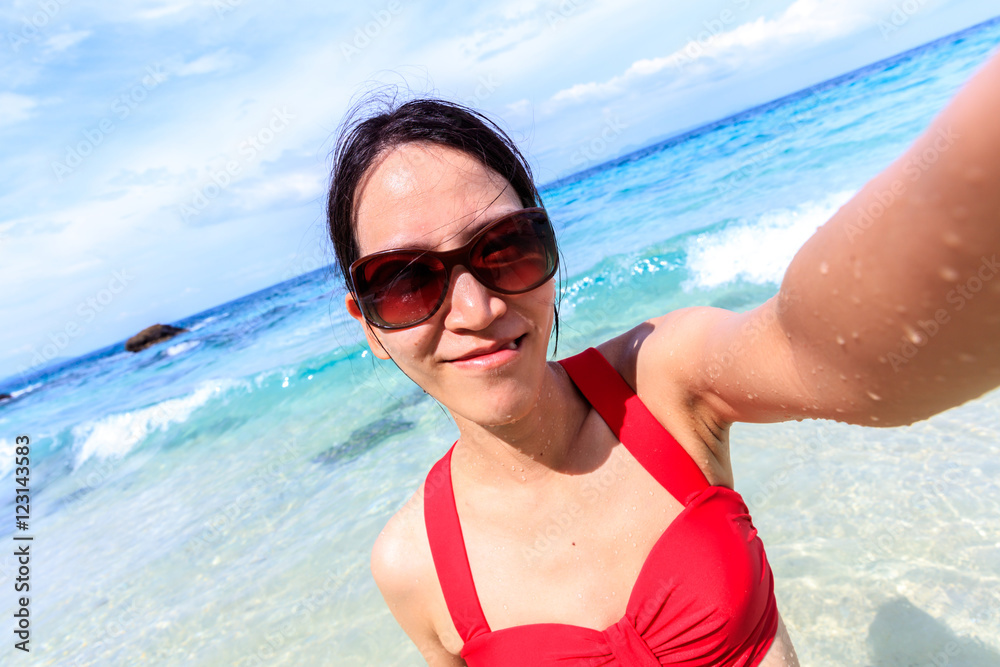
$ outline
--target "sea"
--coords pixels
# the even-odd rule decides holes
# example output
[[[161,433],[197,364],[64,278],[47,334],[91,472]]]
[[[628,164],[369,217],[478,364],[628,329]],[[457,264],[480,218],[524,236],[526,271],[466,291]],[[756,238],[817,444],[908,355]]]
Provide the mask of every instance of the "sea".
[[[0,382],[12,399],[0,403],[0,591],[3,665],[420,665],[422,660],[385,605],[368,571],[369,552],[379,531],[458,435],[448,413],[389,363],[373,358],[357,323],[346,314],[335,270],[325,267],[175,322],[189,331],[135,355],[117,344]],[[677,308],[704,304],[745,312],[773,296],[796,249],[869,179],[902,153],[1000,42],[1000,18],[637,151],[541,188],[561,245],[559,339],[549,358],[563,358]],[[775,573],[777,601],[803,665],[1000,665],[1000,392],[996,391],[911,426],[880,429],[813,420],[775,424],[736,424],[730,436],[736,488],[748,502]],[[31,535],[31,654],[13,656],[17,533]],[[15,436],[31,437],[31,522],[27,532],[14,530]]]

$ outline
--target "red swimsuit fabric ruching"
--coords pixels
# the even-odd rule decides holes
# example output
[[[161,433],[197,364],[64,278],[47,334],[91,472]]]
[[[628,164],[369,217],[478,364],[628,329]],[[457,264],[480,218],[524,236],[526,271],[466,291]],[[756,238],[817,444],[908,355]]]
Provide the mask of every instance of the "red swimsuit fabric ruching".
[[[662,665],[751,667],[760,664],[775,637],[778,621],[772,574],[761,542],[742,497],[733,489],[711,485],[684,449],[654,417],[618,373],[595,347],[583,352],[560,362],[574,383],[635,459],[685,507],[655,542],[640,571],[621,620],[603,631],[560,623],[536,623],[491,631],[480,604],[463,540],[451,481],[450,464],[453,447],[429,472],[424,501],[425,521],[433,559],[451,616],[464,643],[461,654],[469,666],[655,666]]]

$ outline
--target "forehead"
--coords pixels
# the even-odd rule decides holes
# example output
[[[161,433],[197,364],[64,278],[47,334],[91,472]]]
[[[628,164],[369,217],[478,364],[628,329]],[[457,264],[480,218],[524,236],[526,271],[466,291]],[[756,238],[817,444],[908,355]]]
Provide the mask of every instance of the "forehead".
[[[505,179],[466,153],[447,147],[429,143],[407,143],[389,150],[368,172],[360,184],[357,206],[357,237],[362,256],[377,251],[402,247],[445,248],[458,245],[491,219],[521,207],[516,193]]]

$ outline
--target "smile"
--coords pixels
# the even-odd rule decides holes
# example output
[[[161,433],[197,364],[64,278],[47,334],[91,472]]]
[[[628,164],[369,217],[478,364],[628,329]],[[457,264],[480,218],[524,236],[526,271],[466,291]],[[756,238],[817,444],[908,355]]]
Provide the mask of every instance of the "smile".
[[[482,370],[496,368],[514,360],[521,355],[524,338],[528,334],[524,334],[494,352],[472,356],[448,362],[449,363],[460,368]]]

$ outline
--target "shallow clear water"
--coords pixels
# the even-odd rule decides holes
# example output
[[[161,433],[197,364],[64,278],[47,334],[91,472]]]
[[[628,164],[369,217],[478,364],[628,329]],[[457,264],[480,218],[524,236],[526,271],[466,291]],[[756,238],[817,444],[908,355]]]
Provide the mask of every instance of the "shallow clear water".
[[[449,417],[393,366],[373,359],[343,309],[343,292],[330,272],[318,271],[181,321],[191,331],[134,356],[117,346],[0,383],[15,399],[0,406],[0,484],[11,485],[13,433],[32,436],[33,664],[296,665],[420,665],[419,657],[389,614],[368,574],[367,559],[376,534],[457,436]],[[905,148],[1000,40],[996,21],[545,187],[543,195],[557,227],[564,256],[559,359],[672,309],[701,303],[745,311],[772,296],[792,255],[818,225]],[[1000,394],[994,393],[909,428],[871,429],[826,422],[734,426],[731,440],[737,487],[749,504],[775,572],[778,602],[803,664],[911,665],[1000,663]],[[13,557],[0,556],[0,584],[11,586]],[[1,613],[12,613],[12,595],[5,595]]]

